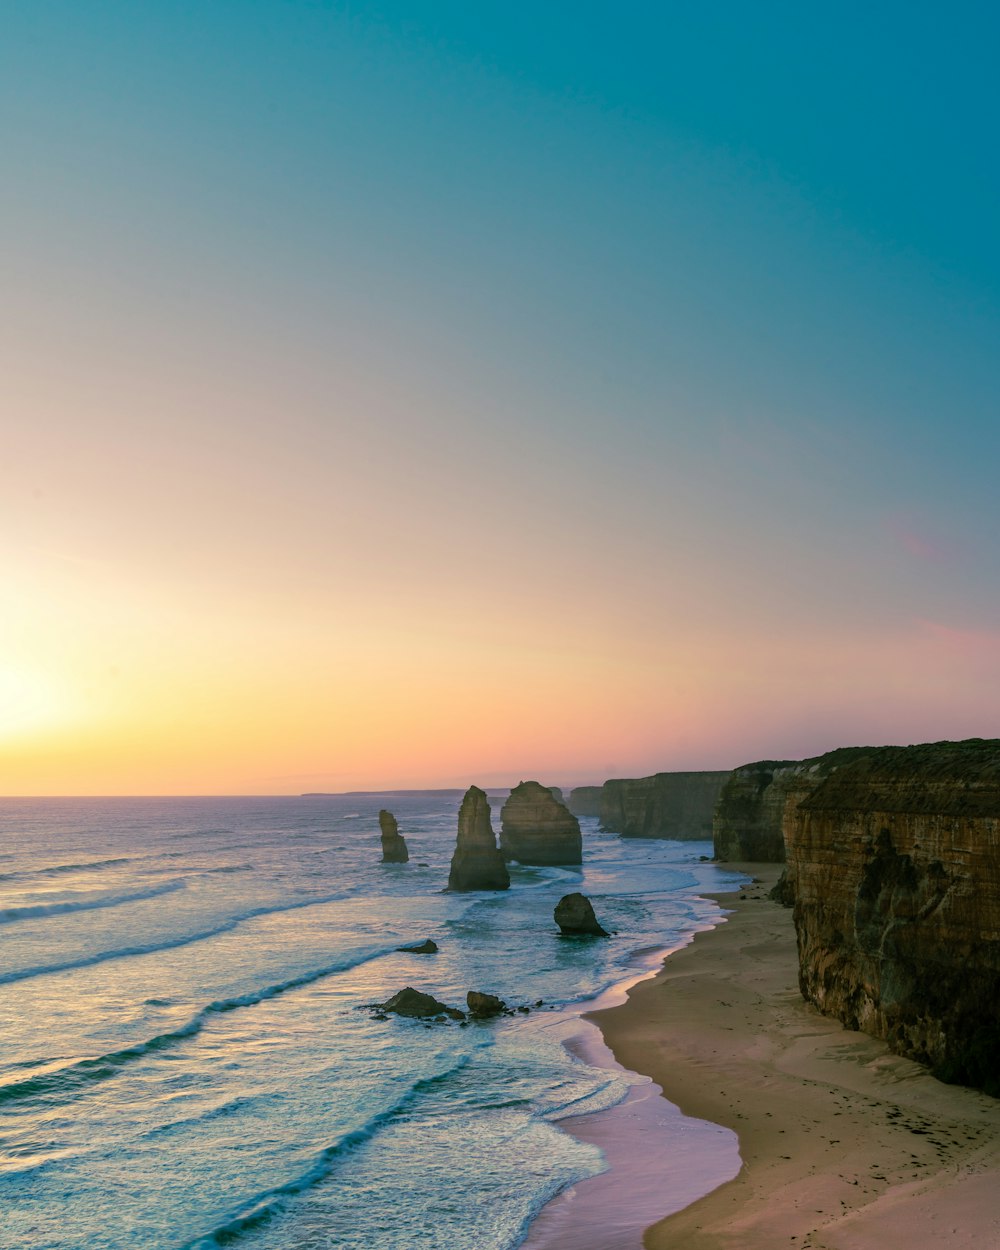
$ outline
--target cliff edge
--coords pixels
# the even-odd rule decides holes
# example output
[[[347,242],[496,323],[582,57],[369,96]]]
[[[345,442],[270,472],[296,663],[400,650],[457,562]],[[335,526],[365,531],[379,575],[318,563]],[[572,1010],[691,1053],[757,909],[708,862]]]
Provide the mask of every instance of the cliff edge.
[[[833,772],[800,802],[786,829],[789,876],[794,893],[801,990],[808,1002],[849,1026],[883,1038],[894,1051],[925,1063],[942,1079],[975,1086],[1000,1097],[1000,740],[971,740],[874,749]]]
[[[726,862],[784,862],[786,858],[784,829],[800,802],[807,796],[833,771],[873,749],[865,747],[849,747],[834,750],[823,755],[802,760],[763,760],[740,766],[731,773],[721,790],[712,820],[712,834],[715,859]]]
[[[689,772],[659,773],[649,777],[634,779],[614,779],[606,781],[601,791],[599,810],[601,827],[628,837],[668,838],[686,840],[709,839],[712,835],[713,811],[729,772]]]

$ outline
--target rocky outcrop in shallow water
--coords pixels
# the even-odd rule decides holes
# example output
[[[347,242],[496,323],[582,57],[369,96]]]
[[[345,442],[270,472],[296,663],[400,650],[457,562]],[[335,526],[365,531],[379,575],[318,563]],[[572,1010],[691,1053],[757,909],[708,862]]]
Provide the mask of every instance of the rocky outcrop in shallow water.
[[[408,862],[408,851],[404,837],[399,834],[397,821],[393,814],[387,810],[381,809],[378,816],[381,833],[382,857],[382,863],[403,863]]]
[[[582,863],[582,841],[579,822],[548,788],[535,781],[526,781],[514,788],[501,811],[500,848],[505,858],[529,865],[573,865]]]
[[[730,773],[720,771],[659,773],[649,777],[634,779],[613,779],[605,782],[602,788],[599,810],[601,826],[607,830],[629,837],[666,838],[688,840],[711,838],[713,812],[721,790]]]
[[[744,765],[734,770],[721,790],[712,823],[712,832],[715,858],[727,862],[785,862],[785,824],[793,818],[797,805],[832,772],[871,750],[865,747],[838,749],[817,757],[801,760],[764,760]]]
[[[471,786],[464,796],[459,813],[456,848],[451,861],[448,889],[453,891],[504,890],[509,889],[510,879],[504,858],[497,846],[496,839],[491,823],[491,808],[485,792],[476,786]]]
[[[575,935],[586,935],[606,937],[611,936],[598,922],[591,900],[581,893],[575,892],[561,898],[554,910],[554,918],[562,934]]]
[[[470,990],[467,994],[467,1000],[468,1014],[475,1019],[487,1019],[508,1013],[506,1003],[499,997],[489,993],[479,992]]]
[[[448,1017],[454,1019],[463,1019],[465,1013],[449,1006],[430,995],[410,987],[405,987],[385,1002],[375,1005],[384,1013],[390,1013],[412,1018],[421,1018]]]
[[[1000,740],[974,740],[875,750],[835,771],[801,802],[788,829],[788,873],[794,892],[802,994],[823,1012],[885,1040],[894,1051],[928,1064],[943,1079],[974,1085],[1000,1097]]]

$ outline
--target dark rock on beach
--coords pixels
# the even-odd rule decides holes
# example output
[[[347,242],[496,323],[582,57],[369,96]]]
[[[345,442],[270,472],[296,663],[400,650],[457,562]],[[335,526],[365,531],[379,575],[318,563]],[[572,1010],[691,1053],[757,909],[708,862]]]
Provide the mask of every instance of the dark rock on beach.
[[[399,834],[397,822],[393,814],[383,808],[378,815],[381,833],[381,841],[383,854],[382,863],[404,863],[408,861],[408,851],[404,837]]]
[[[504,1014],[507,1009],[505,1002],[500,998],[492,994],[473,991],[469,991],[467,995],[467,1005],[470,1016],[480,1019],[491,1018]]]
[[[473,785],[466,793],[459,812],[456,848],[451,862],[448,889],[453,891],[506,890],[510,884],[509,874],[503,857],[498,849],[490,817],[490,805],[485,792]]]
[[[548,788],[535,781],[522,782],[512,790],[501,811],[500,849],[506,859],[530,865],[580,864],[582,860],[582,839],[578,820]]]
[[[428,939],[421,943],[410,945],[406,945],[396,948],[397,952],[420,954],[428,954],[437,953],[439,948],[433,940]]]
[[[554,911],[554,919],[563,934],[576,935],[588,935],[606,937],[610,936],[597,920],[591,901],[583,893],[576,892],[565,896],[558,903]]]

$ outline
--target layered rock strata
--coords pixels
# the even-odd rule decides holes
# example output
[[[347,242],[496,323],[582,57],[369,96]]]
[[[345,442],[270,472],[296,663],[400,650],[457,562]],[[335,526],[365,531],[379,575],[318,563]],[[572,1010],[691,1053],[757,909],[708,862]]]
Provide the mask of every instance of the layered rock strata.
[[[577,816],[596,817],[600,815],[600,808],[603,786],[583,786],[574,788],[570,793],[567,805],[572,813]]]
[[[451,861],[448,889],[453,891],[504,890],[509,888],[510,880],[504,857],[497,847],[496,839],[491,823],[491,808],[485,792],[473,785],[464,796],[459,813],[456,848]]]
[[[534,781],[526,781],[514,788],[501,811],[500,849],[506,859],[530,865],[580,864],[582,860],[582,839],[578,820],[553,794],[551,790]]]
[[[711,824],[715,858],[729,862],[785,862],[785,824],[793,818],[798,804],[835,770],[870,751],[867,747],[838,749],[817,757],[802,760],[760,761],[744,765],[734,770],[721,790]]]
[[[788,873],[794,892],[802,994],[823,1012],[885,1040],[892,1050],[928,1064],[943,1079],[974,1085],[1000,1097],[1000,740],[974,740],[875,750],[836,771],[800,802],[788,830]]]
[[[613,779],[605,782],[601,794],[599,812],[602,828],[625,836],[690,840],[711,838],[713,813],[722,788],[729,776],[729,771],[713,772],[683,772],[661,773],[638,779]]]
[[[382,863],[403,863],[408,862],[408,851],[404,837],[399,834],[396,818],[388,810],[382,809],[378,815],[381,834],[382,856]]]

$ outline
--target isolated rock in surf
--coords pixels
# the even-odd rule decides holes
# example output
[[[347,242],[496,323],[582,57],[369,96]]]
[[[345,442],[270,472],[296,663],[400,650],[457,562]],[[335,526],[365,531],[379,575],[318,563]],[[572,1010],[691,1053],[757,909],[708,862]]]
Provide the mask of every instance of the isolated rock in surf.
[[[578,820],[548,788],[535,781],[522,782],[512,790],[501,811],[500,849],[506,859],[530,865],[580,864],[582,860],[582,839]]]
[[[481,1019],[490,1018],[504,1014],[507,1009],[504,1000],[492,994],[473,991],[468,991],[467,996],[468,1013],[473,1017]]]
[[[453,891],[504,890],[509,888],[510,880],[504,859],[498,848],[490,817],[490,805],[485,792],[476,786],[471,786],[465,795],[459,812],[456,848],[451,862],[448,889]]]
[[[399,834],[396,818],[387,810],[381,809],[378,816],[381,832],[381,841],[383,854],[382,863],[404,863],[408,861],[408,850],[403,836]]]
[[[444,1015],[457,1019],[464,1019],[464,1013],[459,1010],[448,1006],[431,995],[418,991],[412,987],[404,987],[384,1003],[378,1005],[383,1011],[414,1018],[426,1018]]]
[[[563,934],[576,935],[610,936],[597,920],[591,901],[583,893],[576,892],[562,897],[554,910],[554,919]]]

